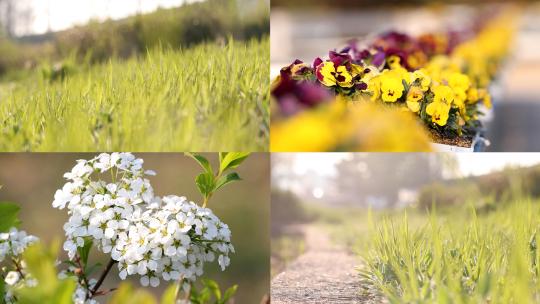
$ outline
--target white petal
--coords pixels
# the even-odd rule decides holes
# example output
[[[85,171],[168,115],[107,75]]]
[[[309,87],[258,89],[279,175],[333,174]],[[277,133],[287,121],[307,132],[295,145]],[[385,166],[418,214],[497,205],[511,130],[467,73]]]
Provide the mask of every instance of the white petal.
[[[149,278],[146,276],[144,276],[140,278],[140,282],[142,286],[146,286],[145,287],[149,285]]]

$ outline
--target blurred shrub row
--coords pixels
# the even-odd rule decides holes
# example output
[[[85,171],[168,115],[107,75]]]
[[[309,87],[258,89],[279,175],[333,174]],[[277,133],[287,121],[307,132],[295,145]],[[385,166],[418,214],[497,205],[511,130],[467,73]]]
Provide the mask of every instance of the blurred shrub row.
[[[422,188],[420,192],[418,201],[420,209],[430,209],[434,206],[441,207],[464,205],[469,203],[476,207],[478,211],[488,211],[493,208],[495,208],[497,204],[507,202],[513,199],[521,197],[540,198],[540,165],[528,168],[508,168],[502,171],[489,174],[477,177],[473,177],[447,182],[439,182],[428,185]]]
[[[272,211],[271,214],[271,232],[272,236],[277,236],[283,234],[283,230],[289,225],[303,223],[310,220],[309,216],[306,213],[298,197],[294,193],[286,191],[281,191],[276,189],[272,189],[271,196]]]
[[[267,0],[207,0],[207,1],[185,4],[181,7],[170,9],[160,9],[156,12],[131,17],[116,21],[110,20],[103,22],[94,21],[84,26],[80,26],[47,36],[42,36],[35,40],[46,40],[38,44],[25,42],[19,43],[0,37],[0,75],[15,69],[28,68],[35,66],[45,59],[57,60],[72,56],[87,63],[102,62],[113,56],[124,58],[146,52],[146,50],[160,45],[175,48],[187,47],[204,42],[213,41],[224,44],[229,37],[239,40],[247,40],[253,38],[260,38],[269,34],[269,8]],[[27,37],[24,41],[32,40]]]

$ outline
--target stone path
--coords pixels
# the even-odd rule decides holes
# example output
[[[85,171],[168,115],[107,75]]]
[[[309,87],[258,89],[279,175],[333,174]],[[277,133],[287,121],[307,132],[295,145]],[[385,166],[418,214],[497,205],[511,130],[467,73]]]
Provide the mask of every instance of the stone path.
[[[289,265],[285,271],[279,274],[271,282],[271,300],[272,304],[328,303],[380,303],[380,301],[374,302],[374,298],[366,294],[362,295],[360,280],[357,268],[361,264],[356,257],[349,253],[345,249],[333,244],[327,233],[320,228],[307,224],[303,229],[305,234],[306,252]]]

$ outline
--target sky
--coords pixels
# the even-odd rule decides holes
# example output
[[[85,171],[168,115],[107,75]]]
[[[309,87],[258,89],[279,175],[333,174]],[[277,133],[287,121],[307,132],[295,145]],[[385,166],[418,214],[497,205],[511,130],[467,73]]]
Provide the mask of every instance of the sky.
[[[49,24],[48,12],[50,12],[50,26],[52,31],[56,31],[66,29],[75,25],[79,25],[87,23],[91,19],[103,20],[108,18],[117,19],[136,14],[138,11],[143,12],[150,12],[156,10],[158,7],[167,8],[179,6],[185,2],[193,2],[201,0],[25,0],[27,4],[33,8],[33,22],[27,27],[17,29],[18,34],[41,34],[47,31]],[[21,0],[20,5],[25,4]]]
[[[540,163],[540,153],[458,153],[456,156],[458,160],[458,166],[463,176],[480,175],[488,173],[495,170],[499,170],[509,166],[529,166]]]
[[[540,153],[455,153],[457,160],[459,172],[461,176],[480,175],[485,174],[495,170],[499,170],[509,166],[528,166],[540,163]],[[348,153],[302,153],[295,155],[292,165],[293,172],[297,175],[302,175],[310,171],[323,176],[332,176],[336,173],[334,165],[351,155]]]
[[[306,153],[302,154],[297,154],[292,168],[295,174],[302,175],[309,171],[313,171],[320,175],[329,176],[333,176],[336,174],[335,165],[342,160],[348,158],[350,154],[348,153]]]

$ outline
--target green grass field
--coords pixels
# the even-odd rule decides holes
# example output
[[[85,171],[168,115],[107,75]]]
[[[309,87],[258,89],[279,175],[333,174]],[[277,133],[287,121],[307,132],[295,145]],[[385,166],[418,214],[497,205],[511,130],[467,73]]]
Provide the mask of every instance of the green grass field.
[[[468,209],[464,206],[458,211],[442,215],[413,215],[412,219],[406,216],[375,222],[372,240],[368,244],[370,248],[361,254],[367,261],[367,268],[362,271],[362,275],[369,283],[373,284],[393,303],[538,303],[540,299],[540,256],[537,243],[537,233],[540,226],[540,204],[526,199],[514,201],[491,212],[477,215],[473,208]]]
[[[364,262],[358,274],[363,283],[361,293],[367,290],[376,290],[392,303],[436,303],[440,304],[505,303],[540,303],[540,254],[538,246],[540,229],[540,201],[526,198],[513,198],[488,211],[476,211],[472,203],[428,213],[413,209],[397,211],[384,211],[370,212],[360,209],[342,209],[331,208],[314,210],[318,215],[319,224],[330,231],[334,241],[344,244]]]
[[[106,64],[88,67],[75,67],[76,72],[69,75],[63,80],[51,81],[44,79],[39,69],[22,81],[11,83],[0,83],[0,151],[192,151],[260,151],[267,150],[269,115],[269,42],[266,38],[261,41],[236,42],[225,45],[206,44],[179,51],[154,49],[144,56],[123,61],[114,59]]]

